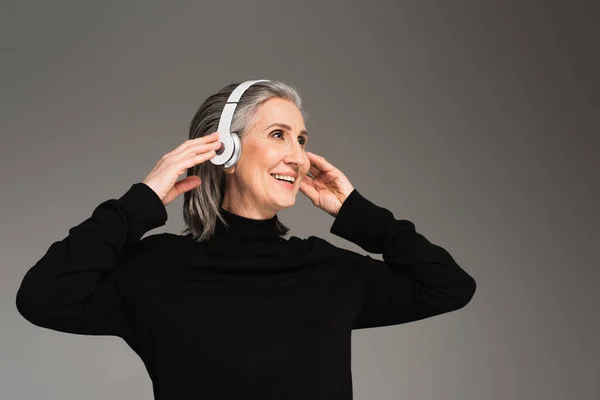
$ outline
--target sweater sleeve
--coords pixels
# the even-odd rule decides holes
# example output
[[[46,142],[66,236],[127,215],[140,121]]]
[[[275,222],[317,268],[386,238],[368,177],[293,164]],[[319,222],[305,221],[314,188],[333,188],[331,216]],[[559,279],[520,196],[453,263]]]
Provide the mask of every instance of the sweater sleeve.
[[[16,306],[20,314],[27,320],[37,326],[68,333],[94,335],[110,335],[122,337],[128,342],[131,337],[131,329],[122,298],[115,283],[115,274],[119,266],[142,251],[147,238],[139,240],[147,231],[165,224],[167,219],[166,209],[158,196],[149,186],[141,182],[134,184],[121,198],[107,200],[96,207],[90,218],[70,229],[67,237],[52,244],[42,258],[27,271],[16,294]]]
[[[384,262],[355,253],[362,275],[364,302],[362,310],[354,322],[353,329],[368,328],[401,324],[434,316],[462,308],[470,301],[476,291],[476,281],[460,267],[445,249],[432,243],[415,230],[415,225],[410,221],[396,219],[390,211],[372,203],[354,189],[344,202],[330,230],[334,234],[355,243],[368,252],[382,255]]]

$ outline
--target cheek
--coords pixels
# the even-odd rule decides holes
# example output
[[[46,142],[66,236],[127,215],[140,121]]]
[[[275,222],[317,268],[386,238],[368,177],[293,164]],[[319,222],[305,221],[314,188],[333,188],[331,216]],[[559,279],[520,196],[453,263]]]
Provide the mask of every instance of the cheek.
[[[282,161],[285,157],[285,152],[280,150],[275,149],[265,146],[260,153],[257,154],[256,161],[256,165],[266,171],[270,171],[284,164]]]
[[[307,173],[310,169],[311,163],[309,158],[306,154],[305,156],[304,161],[304,169]]]

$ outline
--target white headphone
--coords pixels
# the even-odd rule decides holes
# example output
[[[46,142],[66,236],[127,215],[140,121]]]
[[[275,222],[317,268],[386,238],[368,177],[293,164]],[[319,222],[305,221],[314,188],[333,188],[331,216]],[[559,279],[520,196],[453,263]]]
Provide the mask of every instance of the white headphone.
[[[217,130],[219,133],[219,140],[222,144],[221,148],[217,151],[215,156],[209,160],[216,165],[224,165],[225,169],[230,168],[237,164],[241,156],[241,141],[237,132],[230,132],[231,123],[235,110],[240,99],[243,94],[249,87],[258,82],[266,82],[270,80],[260,79],[262,80],[250,80],[242,83],[235,88],[230,95],[221,114]]]

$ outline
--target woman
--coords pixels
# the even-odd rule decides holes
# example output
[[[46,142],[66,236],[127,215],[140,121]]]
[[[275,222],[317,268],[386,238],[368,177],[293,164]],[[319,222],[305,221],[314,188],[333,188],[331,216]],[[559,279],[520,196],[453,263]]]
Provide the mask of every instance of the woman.
[[[321,156],[305,151],[308,139],[300,99],[294,88],[280,82],[262,81],[249,86],[237,103],[230,128],[239,133],[243,150],[234,164],[212,163],[223,150],[221,132],[214,134],[229,96],[239,84],[228,85],[205,101],[191,122],[190,139],[163,156],[143,182],[135,183],[122,197],[101,202],[90,218],[70,229],[68,237],[52,244],[46,254],[27,272],[17,293],[16,306],[24,318],[38,326],[73,334],[114,335],[123,338],[143,361],[151,377],[155,399],[205,398],[210,399],[352,399],[351,330],[402,324],[456,310],[468,304],[476,289],[475,280],[457,264],[446,250],[426,240],[409,220],[395,219],[391,211],[373,204],[355,189],[344,174]],[[278,220],[277,211],[293,206],[299,190],[317,207],[333,218],[330,232],[357,244],[367,252],[383,254],[384,262],[335,246],[316,236],[282,238],[289,230]],[[186,230],[180,235],[166,233],[142,236],[167,221],[166,206],[183,193]],[[187,178],[177,180],[187,169]]]

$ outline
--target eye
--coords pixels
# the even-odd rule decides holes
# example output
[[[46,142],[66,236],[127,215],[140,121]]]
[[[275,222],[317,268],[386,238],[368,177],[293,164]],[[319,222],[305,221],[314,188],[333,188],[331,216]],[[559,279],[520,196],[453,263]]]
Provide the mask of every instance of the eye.
[[[303,136],[298,137],[302,140],[301,144],[305,146],[306,144],[306,138]],[[271,133],[274,135],[279,134],[283,135],[283,131],[279,130],[276,130]]]

